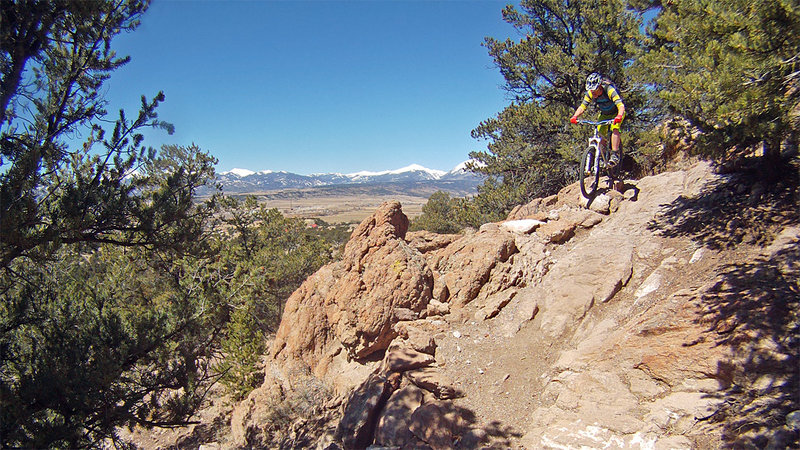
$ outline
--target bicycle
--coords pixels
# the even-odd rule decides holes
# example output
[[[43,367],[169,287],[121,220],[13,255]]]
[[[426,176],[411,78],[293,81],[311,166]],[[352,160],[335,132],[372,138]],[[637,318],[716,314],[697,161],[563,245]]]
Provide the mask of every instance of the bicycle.
[[[579,169],[580,187],[582,195],[587,199],[592,199],[596,193],[603,168],[611,180],[612,186],[614,180],[618,179],[618,173],[619,163],[613,166],[609,165],[610,155],[606,143],[600,136],[598,126],[603,125],[609,125],[613,123],[613,119],[598,121],[578,120],[577,123],[591,125],[595,126],[594,134],[589,140],[588,148],[585,151],[581,159],[581,165]],[[593,181],[586,185],[587,177]]]

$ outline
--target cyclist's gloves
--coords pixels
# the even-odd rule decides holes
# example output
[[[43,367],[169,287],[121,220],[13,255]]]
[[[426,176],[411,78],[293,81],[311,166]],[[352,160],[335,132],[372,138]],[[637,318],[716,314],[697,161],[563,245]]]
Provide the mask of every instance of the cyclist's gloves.
[[[574,116],[570,118],[570,122],[573,124],[577,124],[577,118],[578,117]]]
[[[623,118],[623,115],[619,114],[621,115],[617,115],[614,119],[614,124],[618,124],[622,122]]]

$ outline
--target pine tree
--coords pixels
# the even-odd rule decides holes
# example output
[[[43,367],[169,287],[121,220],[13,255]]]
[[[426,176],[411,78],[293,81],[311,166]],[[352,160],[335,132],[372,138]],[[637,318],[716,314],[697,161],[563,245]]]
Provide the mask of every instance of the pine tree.
[[[632,82],[626,68],[637,55],[641,45],[640,18],[635,12],[626,8],[625,2],[619,0],[578,2],[559,0],[525,0],[520,3],[519,9],[509,5],[503,12],[504,19],[516,28],[523,37],[518,41],[486,38],[486,46],[506,81],[506,89],[514,101],[495,117],[482,122],[472,133],[474,138],[488,140],[488,151],[474,152],[470,156],[480,162],[472,170],[488,175],[491,181],[484,185],[484,195],[498,197],[495,209],[504,210],[533,198],[553,193],[573,180],[576,174],[576,164],[585,138],[580,130],[572,129],[565,133],[564,126],[583,97],[586,76],[592,72],[599,72],[611,78],[622,93],[629,111],[627,123],[636,123],[637,110],[642,110],[645,98]]]
[[[780,155],[782,146],[796,149],[798,132],[798,103],[800,87],[800,6],[793,0],[688,0],[677,2],[666,2],[660,11],[653,31],[654,47],[642,61],[643,68],[652,78],[655,88],[674,114],[687,120],[697,144],[695,150],[702,155],[717,159],[734,158],[757,147],[762,147],[768,159],[775,159]]]
[[[130,119],[121,111],[111,131],[100,126],[106,116],[103,83],[129,59],[117,56],[110,46],[115,35],[135,29],[150,2],[130,0],[60,1],[0,1],[0,447],[73,448],[97,445],[119,426],[140,424],[147,426],[184,424],[198,404],[212,375],[206,367],[225,319],[220,296],[197,276],[208,263],[204,245],[208,237],[206,226],[214,205],[194,203],[195,190],[213,178],[215,160],[197,147],[165,146],[160,153],[143,145],[142,127],[171,128],[159,120],[155,110],[164,97],[160,92],[150,101],[143,97],[140,112]],[[75,134],[86,134],[84,145],[73,144]]]
[[[110,134],[97,124],[106,114],[102,85],[115,71],[130,59],[118,57],[110,46],[112,38],[119,33],[135,29],[150,2],[130,0],[84,2],[60,1],[0,2],[2,17],[0,47],[0,169],[0,268],[7,268],[11,262],[20,257],[45,260],[63,244],[79,242],[113,242],[122,245],[154,244],[179,246],[192,240],[171,242],[157,237],[153,232],[179,223],[186,217],[189,204],[173,205],[152,197],[164,199],[182,190],[191,191],[208,177],[209,163],[198,173],[182,172],[161,188],[170,192],[142,191],[138,181],[130,182],[132,175],[154,161],[156,151],[143,146],[142,127],[160,127],[170,130],[171,126],[158,120],[156,109],[165,96],[159,92],[151,101],[142,96],[142,108],[131,120],[122,111]],[[82,146],[70,145],[72,135],[83,132],[89,135]],[[185,209],[182,214],[170,210],[174,207]]]
[[[423,205],[421,215],[411,222],[411,230],[426,230],[437,233],[456,233],[460,231],[462,227],[456,216],[454,208],[454,201],[447,192],[442,191],[438,191],[431,195],[425,205]]]

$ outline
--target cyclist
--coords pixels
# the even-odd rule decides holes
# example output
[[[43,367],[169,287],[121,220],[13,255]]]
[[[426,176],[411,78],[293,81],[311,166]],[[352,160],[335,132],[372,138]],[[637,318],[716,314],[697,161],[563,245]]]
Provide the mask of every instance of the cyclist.
[[[616,89],[608,78],[602,76],[598,73],[593,73],[588,76],[585,84],[586,92],[583,100],[581,104],[576,110],[570,120],[571,123],[576,124],[578,119],[585,111],[592,100],[596,101],[601,113],[598,120],[604,120],[613,119],[613,124],[610,125],[611,133],[611,142],[612,152],[609,163],[613,166],[619,163],[621,157],[620,150],[621,139],[620,134],[620,127],[625,115],[625,106],[619,94]],[[602,125],[597,127],[603,139],[608,135],[609,125]]]

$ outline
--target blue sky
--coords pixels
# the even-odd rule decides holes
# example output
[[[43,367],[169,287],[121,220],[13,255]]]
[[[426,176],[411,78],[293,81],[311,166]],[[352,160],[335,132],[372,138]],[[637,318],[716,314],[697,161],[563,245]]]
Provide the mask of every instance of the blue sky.
[[[470,130],[508,105],[502,78],[482,44],[485,37],[517,37],[513,28],[502,20],[501,12],[507,1],[193,1],[155,0],[136,31],[118,36],[113,45],[119,55],[131,55],[132,61],[113,75],[107,84],[110,113],[124,107],[130,116],[137,110],[141,94],[151,98],[161,89],[167,97],[159,109],[160,119],[173,123],[177,131],[171,136],[163,132],[148,132],[146,143],[157,148],[162,144],[196,144],[219,159],[218,172],[235,168],[285,170],[302,174],[395,169],[414,163],[433,169],[449,170],[468,158],[469,151],[484,149],[487,143],[470,138]]]

